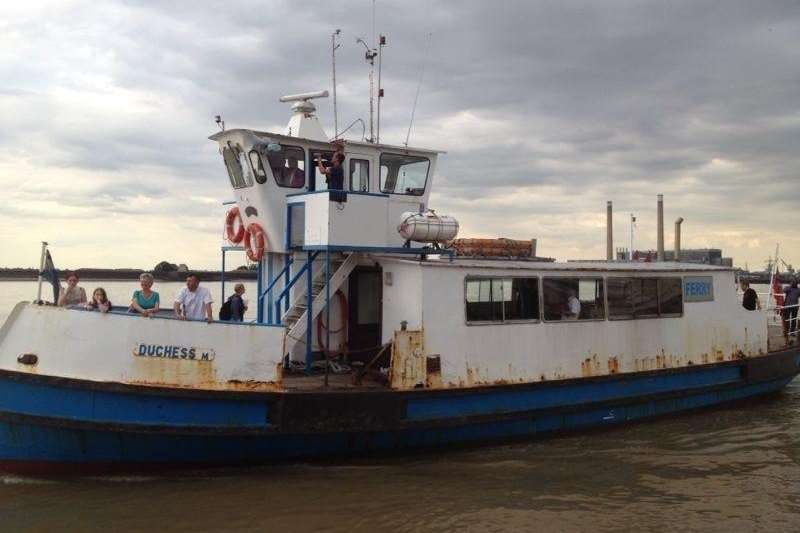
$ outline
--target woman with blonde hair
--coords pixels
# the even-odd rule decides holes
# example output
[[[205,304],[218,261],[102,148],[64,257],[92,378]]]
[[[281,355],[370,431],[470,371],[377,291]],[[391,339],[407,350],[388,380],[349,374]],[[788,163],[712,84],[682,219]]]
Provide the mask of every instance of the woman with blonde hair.
[[[160,298],[158,293],[152,290],[154,279],[152,275],[148,273],[142,273],[140,276],[140,282],[141,290],[134,291],[130,306],[130,311],[138,313],[145,317],[149,317],[156,314],[160,308]]]

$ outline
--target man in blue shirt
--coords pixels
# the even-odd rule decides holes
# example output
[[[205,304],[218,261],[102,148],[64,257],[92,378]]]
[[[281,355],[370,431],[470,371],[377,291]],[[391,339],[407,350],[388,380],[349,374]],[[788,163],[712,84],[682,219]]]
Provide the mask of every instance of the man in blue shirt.
[[[340,152],[336,152],[332,159],[332,166],[327,167],[323,166],[321,158],[317,160],[317,165],[320,173],[326,175],[326,181],[328,186],[328,190],[343,190],[344,177],[343,168],[343,164],[345,157],[344,153]]]

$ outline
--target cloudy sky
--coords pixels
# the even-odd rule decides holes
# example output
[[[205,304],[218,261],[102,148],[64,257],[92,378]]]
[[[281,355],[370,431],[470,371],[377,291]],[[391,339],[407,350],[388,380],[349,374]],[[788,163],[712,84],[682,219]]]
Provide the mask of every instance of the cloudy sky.
[[[760,267],[779,241],[788,262],[800,263],[800,1],[608,1],[442,2],[377,0],[376,27],[390,39],[384,58],[383,141],[403,143],[429,32],[431,36],[426,70],[410,144],[447,150],[437,170],[432,206],[461,220],[464,236],[539,238],[539,253],[560,259],[604,257],[605,200],[614,200],[616,245],[627,245],[629,212],[638,215],[637,244],[655,247],[655,196],[664,192],[668,246],[675,217],[683,215],[685,247],[720,247],[741,266]],[[164,258],[197,268],[217,266],[224,211],[219,202],[232,196],[216,145],[205,138],[216,130],[212,117],[222,113],[228,126],[282,131],[291,113],[276,100],[282,94],[330,88],[330,33],[342,28],[338,65],[340,123],[368,115],[368,79],[361,46],[354,39],[371,35],[371,0],[318,1],[130,2],[54,1],[0,3],[0,188],[0,266],[35,266],[41,240],[49,240],[58,266],[150,267]],[[319,102],[319,115],[332,133],[331,101]]]

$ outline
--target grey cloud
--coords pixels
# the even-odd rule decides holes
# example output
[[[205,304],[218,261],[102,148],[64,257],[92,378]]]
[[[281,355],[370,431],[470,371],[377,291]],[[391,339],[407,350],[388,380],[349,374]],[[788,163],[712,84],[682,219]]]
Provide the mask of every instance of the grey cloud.
[[[667,192],[668,205],[699,226],[727,224],[768,230],[775,209],[795,228],[800,222],[797,186],[800,167],[800,63],[795,42],[800,31],[800,4],[794,1],[564,2],[378,1],[378,31],[388,34],[383,76],[387,95],[383,103],[384,141],[398,143],[404,138],[429,33],[433,33],[412,141],[422,138],[449,150],[438,165],[437,198],[457,215],[496,221],[520,216],[548,231],[555,225],[568,226],[570,214],[600,212],[609,197],[627,210],[651,210],[655,192]],[[212,196],[229,196],[223,168],[208,134],[216,130],[211,117],[221,112],[230,127],[262,128],[287,122],[290,109],[276,100],[281,94],[329,87],[329,33],[337,27],[343,30],[338,59],[340,125],[367,114],[367,69],[356,36],[370,37],[369,2],[357,0],[329,3],[287,2],[176,2],[79,3],[58,5],[44,24],[34,15],[5,22],[21,53],[0,62],[0,110],[25,110],[9,116],[10,127],[0,133],[0,155],[23,157],[50,168],[81,168],[95,172],[100,183],[92,198],[98,205],[124,207],[131,196],[162,198],[188,188]],[[441,124],[462,111],[493,121],[492,136],[478,144],[461,142],[489,125],[475,122],[475,131],[445,130]],[[108,88],[138,98],[143,110],[95,108],[91,94]],[[480,200],[516,194],[520,189],[542,197],[512,211]],[[88,120],[63,110],[62,91],[87,92]],[[587,247],[599,238],[579,227],[560,233],[563,248]],[[331,100],[318,102],[322,121],[332,130]],[[114,182],[114,176],[134,174],[141,189]],[[46,145],[46,151],[24,148],[32,137]],[[65,204],[77,206],[86,198],[64,198]],[[725,162],[716,171],[710,161]],[[192,216],[205,215],[198,205]]]

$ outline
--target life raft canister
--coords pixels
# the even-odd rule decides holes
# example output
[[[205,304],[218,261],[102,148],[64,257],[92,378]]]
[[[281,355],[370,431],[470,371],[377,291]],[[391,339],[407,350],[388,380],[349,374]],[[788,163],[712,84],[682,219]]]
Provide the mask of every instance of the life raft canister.
[[[267,241],[266,233],[260,225],[256,223],[250,223],[244,231],[244,245],[247,257],[252,261],[259,262],[262,258],[266,247]]]
[[[236,244],[240,243],[245,236],[245,226],[241,217],[239,207],[235,206],[227,212],[226,217],[225,226],[226,236],[229,242]],[[235,225],[238,220],[238,228],[235,229]]]

